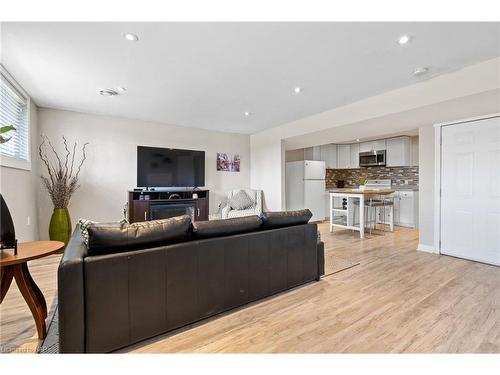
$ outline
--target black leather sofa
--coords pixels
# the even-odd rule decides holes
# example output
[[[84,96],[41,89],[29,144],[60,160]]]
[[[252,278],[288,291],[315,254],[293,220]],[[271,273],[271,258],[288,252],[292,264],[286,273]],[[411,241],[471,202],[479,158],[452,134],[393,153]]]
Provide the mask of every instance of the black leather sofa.
[[[253,217],[259,219],[259,228],[245,233],[238,233],[237,219],[232,219],[234,235],[224,235],[220,230],[225,224],[194,223],[189,238],[182,242],[171,244],[124,251],[99,255],[90,255],[77,227],[65,251],[58,269],[59,335],[61,353],[100,353],[109,352],[286,290],[318,279],[323,273],[323,244],[317,240],[317,225],[312,223],[293,225],[285,220],[267,221],[267,225],[261,224],[260,218]]]

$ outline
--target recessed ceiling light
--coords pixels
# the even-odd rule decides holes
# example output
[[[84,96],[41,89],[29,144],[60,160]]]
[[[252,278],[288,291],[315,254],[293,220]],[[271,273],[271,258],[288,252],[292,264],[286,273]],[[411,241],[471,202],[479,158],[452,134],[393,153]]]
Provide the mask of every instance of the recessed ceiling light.
[[[248,117],[249,115],[250,117],[251,113],[247,111],[246,112],[245,110],[244,115]]]
[[[298,94],[302,92],[302,88],[300,87],[295,87],[294,90],[295,94]]]
[[[117,86],[116,91],[121,92],[122,92],[122,93],[126,91],[126,88],[124,87],[118,87]]]
[[[108,97],[110,96],[114,96],[118,95],[118,92],[114,90],[110,89],[99,89],[99,91],[100,95]]]
[[[136,34],[130,33],[122,33],[122,35],[126,40],[135,42],[139,40],[139,38]]]
[[[357,137],[356,142],[360,142],[360,139],[358,138]]]
[[[413,76],[420,76],[426,74],[429,70],[429,68],[427,67],[417,67],[413,72]]]
[[[412,37],[409,35],[403,35],[399,37],[398,42],[401,45],[405,45],[409,43],[411,41]]]

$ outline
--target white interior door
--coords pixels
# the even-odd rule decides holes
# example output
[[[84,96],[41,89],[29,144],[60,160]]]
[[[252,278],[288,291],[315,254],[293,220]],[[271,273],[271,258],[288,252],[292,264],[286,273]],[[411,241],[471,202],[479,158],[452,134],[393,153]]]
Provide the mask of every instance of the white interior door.
[[[500,117],[487,119],[442,127],[441,170],[441,253],[445,254],[492,264],[500,265]]]

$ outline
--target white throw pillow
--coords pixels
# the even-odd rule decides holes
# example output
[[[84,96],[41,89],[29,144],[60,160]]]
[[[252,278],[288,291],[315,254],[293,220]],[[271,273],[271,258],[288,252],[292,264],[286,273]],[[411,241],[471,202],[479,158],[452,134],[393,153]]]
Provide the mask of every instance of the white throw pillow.
[[[255,205],[254,201],[244,190],[240,190],[239,192],[235,194],[230,198],[229,198],[228,202],[232,209],[237,210],[243,210],[251,207]]]

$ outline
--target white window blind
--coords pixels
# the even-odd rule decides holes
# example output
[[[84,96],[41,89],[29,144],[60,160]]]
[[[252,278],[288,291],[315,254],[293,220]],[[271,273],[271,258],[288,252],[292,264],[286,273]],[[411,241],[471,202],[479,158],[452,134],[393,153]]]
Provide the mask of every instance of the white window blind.
[[[5,138],[11,138],[8,142],[0,144],[0,155],[28,162],[29,156],[29,131],[28,98],[19,91],[9,80],[3,73],[0,73],[0,126],[13,125],[16,129],[2,135]]]

